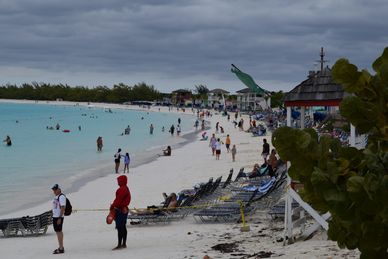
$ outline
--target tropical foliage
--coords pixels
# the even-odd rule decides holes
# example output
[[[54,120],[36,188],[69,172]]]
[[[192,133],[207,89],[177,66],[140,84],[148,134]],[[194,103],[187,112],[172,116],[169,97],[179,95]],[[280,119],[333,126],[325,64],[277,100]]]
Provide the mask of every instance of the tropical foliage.
[[[341,102],[340,111],[343,116],[357,128],[358,132],[368,134],[368,144],[364,150],[342,146],[338,140],[326,136],[318,137],[317,133],[311,129],[299,130],[286,127],[281,128],[273,133],[273,143],[282,158],[291,162],[289,174],[293,179],[298,180],[304,184],[304,189],[301,193],[304,199],[316,209],[322,212],[330,211],[332,217],[330,221],[328,234],[329,238],[337,242],[339,246],[354,249],[358,248],[361,252],[361,258],[388,258],[388,129],[388,47],[381,56],[373,63],[374,75],[365,70],[359,71],[357,67],[345,59],[338,60],[333,68],[333,77],[351,95]]]
[[[271,107],[274,108],[283,108],[283,101],[284,95],[285,95],[283,91],[278,91],[280,92],[272,92],[270,93],[271,103]]]
[[[0,86],[0,98],[9,99],[19,99],[42,100],[52,100],[61,99],[66,101],[89,102],[99,102],[122,103],[127,101],[142,100],[151,101],[161,99],[162,94],[155,89],[152,85],[150,86],[143,82],[133,86],[129,86],[122,83],[115,85],[111,88],[104,86],[99,86],[94,88],[90,88],[82,86],[72,87],[68,85],[39,83],[34,82],[30,84],[24,84],[20,86],[12,85]]]

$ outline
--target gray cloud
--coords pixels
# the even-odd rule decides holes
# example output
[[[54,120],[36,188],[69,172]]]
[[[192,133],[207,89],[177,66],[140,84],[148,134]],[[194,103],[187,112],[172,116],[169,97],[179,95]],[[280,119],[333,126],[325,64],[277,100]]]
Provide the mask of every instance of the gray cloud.
[[[96,85],[123,82],[131,84],[141,81],[154,84],[159,90],[168,91],[177,88],[192,88],[196,84],[206,84],[211,88],[221,87],[233,91],[241,89],[243,85],[228,71],[232,62],[253,76],[260,85],[270,90],[290,89],[305,78],[308,70],[314,69],[320,47],[324,45],[330,66],[340,57],[346,57],[362,68],[369,68],[371,63],[382,51],[388,42],[386,31],[388,3],[379,0],[367,1],[354,1],[336,0],[319,1],[244,0],[240,1],[224,0],[173,1],[161,0],[136,1],[110,0],[78,1],[74,0],[2,0],[0,4],[0,83],[18,83],[36,81],[68,83],[74,85]]]

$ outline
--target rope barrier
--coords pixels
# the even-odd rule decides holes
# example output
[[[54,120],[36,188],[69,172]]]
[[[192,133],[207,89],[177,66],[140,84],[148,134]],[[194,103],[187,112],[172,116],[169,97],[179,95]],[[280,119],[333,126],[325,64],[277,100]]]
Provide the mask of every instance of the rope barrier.
[[[129,211],[143,210],[146,211],[167,211],[181,209],[194,209],[205,208],[211,206],[218,206],[225,205],[225,203],[205,203],[207,204],[203,204],[188,206],[180,206],[172,208],[163,207],[157,208],[140,208],[132,207],[134,208],[129,208]],[[92,212],[109,211],[109,209],[74,209],[71,211],[76,212]],[[238,203],[243,205],[243,202],[241,201],[235,201]]]

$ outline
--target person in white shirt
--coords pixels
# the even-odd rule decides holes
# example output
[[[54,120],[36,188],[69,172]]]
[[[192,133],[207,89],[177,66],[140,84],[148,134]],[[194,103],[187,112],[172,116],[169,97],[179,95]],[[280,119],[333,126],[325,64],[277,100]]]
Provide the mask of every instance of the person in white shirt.
[[[219,160],[220,159],[221,149],[221,145],[224,143],[218,138],[215,144],[216,158],[216,160]]]
[[[64,218],[65,209],[66,205],[66,199],[65,195],[62,194],[61,189],[58,184],[55,184],[52,188],[53,192],[55,196],[53,200],[52,218],[53,222],[54,231],[55,231],[57,236],[59,247],[59,248],[54,250],[52,254],[60,254],[64,253],[63,238],[63,234],[62,230]]]

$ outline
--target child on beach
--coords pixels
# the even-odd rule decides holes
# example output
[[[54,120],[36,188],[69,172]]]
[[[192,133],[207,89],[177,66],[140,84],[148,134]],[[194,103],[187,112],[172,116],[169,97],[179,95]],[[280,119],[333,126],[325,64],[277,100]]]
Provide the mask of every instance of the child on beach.
[[[237,145],[233,145],[232,149],[231,150],[232,157],[232,161],[235,162],[235,156],[237,151],[236,146]]]
[[[230,151],[230,146],[231,142],[229,134],[227,134],[226,141],[225,140],[226,147],[228,154]]]
[[[176,126],[177,136],[180,136],[181,130],[180,124],[179,124]]]
[[[128,153],[126,153],[126,155],[124,157],[124,171],[123,173],[127,172],[126,171],[126,169],[128,174],[129,172],[129,168],[130,158]]]

